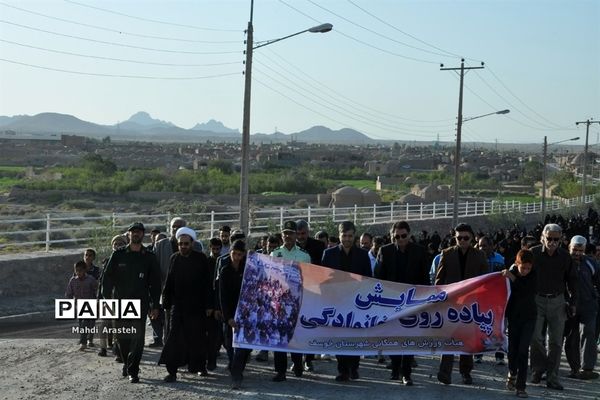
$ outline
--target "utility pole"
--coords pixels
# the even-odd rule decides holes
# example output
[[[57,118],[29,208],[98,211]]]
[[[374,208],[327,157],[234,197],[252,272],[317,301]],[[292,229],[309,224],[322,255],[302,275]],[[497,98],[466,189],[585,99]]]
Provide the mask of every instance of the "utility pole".
[[[547,149],[548,145],[547,140],[547,136],[544,136],[543,153],[543,160],[542,183],[542,195],[541,208],[542,220],[546,219],[545,218],[546,212],[546,196],[547,174]]]
[[[600,121],[593,121],[593,119],[589,119],[586,121],[580,121],[576,122],[576,126],[585,123],[586,125],[586,137],[585,144],[583,161],[582,176],[582,202],[585,201],[586,191],[587,171],[588,145],[589,132],[589,128],[591,124],[596,123],[600,124]]]
[[[460,162],[461,140],[462,121],[463,119],[462,115],[463,97],[464,76],[466,71],[473,69],[484,69],[484,63],[482,62],[480,67],[464,67],[464,57],[461,61],[461,66],[458,68],[444,68],[444,64],[441,63],[440,70],[445,70],[460,71],[460,83],[459,94],[458,115],[457,120],[456,143],[455,156],[454,187],[453,212],[452,223],[454,228],[458,223],[459,199]]]
[[[242,133],[242,147],[241,151],[242,155],[241,164],[240,191],[240,229],[247,235],[249,235],[249,164],[250,130],[250,114],[251,92],[251,80],[253,47],[253,5],[254,1],[252,0],[251,3],[250,18],[246,32],[246,49],[245,72],[244,103]]]

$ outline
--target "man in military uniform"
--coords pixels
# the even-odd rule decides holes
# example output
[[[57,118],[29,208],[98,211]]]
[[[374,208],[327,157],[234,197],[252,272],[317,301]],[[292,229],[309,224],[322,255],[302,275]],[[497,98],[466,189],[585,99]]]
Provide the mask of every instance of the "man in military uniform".
[[[131,333],[117,333],[118,350],[124,363],[122,373],[124,377],[129,376],[130,383],[139,383],[139,364],[142,356],[144,344],[146,315],[149,313],[151,320],[159,317],[159,302],[161,287],[161,282],[159,266],[154,254],[142,245],[145,230],[142,223],[136,221],[127,230],[131,242],[125,247],[114,251],[107,263],[103,276],[101,290],[104,299],[139,299],[141,306],[141,314],[138,319],[115,320],[115,328],[127,328]]]
[[[293,221],[286,221],[283,226],[282,233],[284,244],[273,251],[270,255],[288,260],[300,262],[310,263],[311,261],[309,254],[296,245],[297,234],[297,224]],[[278,382],[286,381],[287,355],[285,352],[274,352],[274,359],[276,375],[273,377],[273,381]],[[293,364],[292,368],[296,377],[301,377],[303,373],[304,368],[302,364],[302,353],[291,353]]]

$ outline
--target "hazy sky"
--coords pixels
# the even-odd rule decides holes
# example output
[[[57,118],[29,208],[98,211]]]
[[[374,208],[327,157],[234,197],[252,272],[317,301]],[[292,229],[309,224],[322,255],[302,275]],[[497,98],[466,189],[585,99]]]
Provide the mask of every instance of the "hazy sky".
[[[509,115],[495,115],[464,123],[463,141],[541,142],[546,134],[551,142],[585,135],[585,127],[575,128],[575,122],[600,116],[600,0],[539,1],[535,0],[494,1],[312,0],[256,0],[254,7],[255,42],[285,36],[328,21],[335,26],[328,34],[307,33],[255,50],[253,68],[251,133],[272,133],[276,129],[288,134],[321,124],[333,129],[352,128],[378,139],[419,140],[454,140],[458,103],[459,81],[456,72],[439,70],[441,61],[448,67],[460,67],[460,57],[466,57],[466,66],[486,66],[466,73],[463,116],[467,118],[509,108]],[[250,14],[250,0],[188,1],[0,0],[0,115],[34,114],[48,111],[75,115],[82,120],[111,125],[142,110],[187,129],[213,118],[241,131],[243,108],[244,33]],[[598,125],[592,126],[590,143],[598,143]]]

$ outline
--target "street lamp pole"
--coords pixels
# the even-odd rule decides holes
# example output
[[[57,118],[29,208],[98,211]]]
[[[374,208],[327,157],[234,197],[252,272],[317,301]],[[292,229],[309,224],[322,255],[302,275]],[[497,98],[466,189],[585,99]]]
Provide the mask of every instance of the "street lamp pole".
[[[254,46],[253,39],[253,8],[254,0],[251,0],[250,20],[248,21],[246,44],[244,102],[242,134],[241,165],[240,188],[240,228],[247,236],[249,233],[249,166],[250,135],[251,82],[253,50],[306,32],[317,33],[324,33],[332,30],[332,24],[326,23],[280,38],[264,42]]]
[[[589,129],[590,125],[594,123],[600,123],[600,121],[592,121],[592,119],[588,119],[587,121],[582,121],[576,122],[576,126],[585,122],[586,126],[586,139],[585,143],[583,163],[582,174],[582,202],[585,201],[586,192],[587,172],[588,151],[588,147]]]
[[[558,144],[569,141],[574,141],[579,140],[579,137],[576,137],[548,144],[547,141],[547,136],[544,137],[543,154],[543,163],[542,186],[542,195],[541,208],[542,218],[545,218],[546,210],[546,197],[547,175],[547,147],[553,145]]]

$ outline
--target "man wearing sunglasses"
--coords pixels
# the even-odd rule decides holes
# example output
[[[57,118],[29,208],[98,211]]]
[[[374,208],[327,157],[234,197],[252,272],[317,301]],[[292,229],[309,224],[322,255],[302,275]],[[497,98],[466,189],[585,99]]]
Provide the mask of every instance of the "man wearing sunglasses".
[[[435,285],[442,285],[454,283],[479,276],[488,273],[489,269],[485,254],[481,250],[475,249],[472,245],[474,234],[470,225],[461,222],[455,229],[455,233],[456,245],[447,249],[443,250],[439,265],[437,271],[435,281]],[[443,355],[441,361],[437,377],[439,381],[445,384],[451,384],[451,377],[454,359],[454,355]],[[473,355],[460,355],[459,366],[459,370],[462,376],[462,382],[467,385],[472,385],[471,371],[473,368]]]
[[[547,374],[546,386],[551,389],[564,390],[558,379],[558,374],[561,356],[563,335],[567,314],[565,303],[567,298],[571,314],[575,316],[577,297],[577,274],[568,251],[559,247],[562,233],[562,229],[559,225],[551,223],[544,226],[541,237],[541,245],[536,246],[531,249],[534,256],[533,268],[538,269],[536,291],[537,317],[531,345],[531,355],[532,383],[539,384],[544,370]],[[548,336],[548,349],[544,347],[545,332],[544,328],[547,324]]]
[[[394,223],[390,231],[390,236],[394,239],[392,243],[381,247],[378,253],[374,276],[379,279],[389,280],[390,281],[415,285],[429,285],[429,265],[427,255],[424,247],[410,241],[410,226],[405,220]],[[413,355],[391,355],[392,369],[391,380],[400,380],[400,373],[402,373],[402,383],[406,386],[412,386],[413,382],[411,377],[412,369]]]

